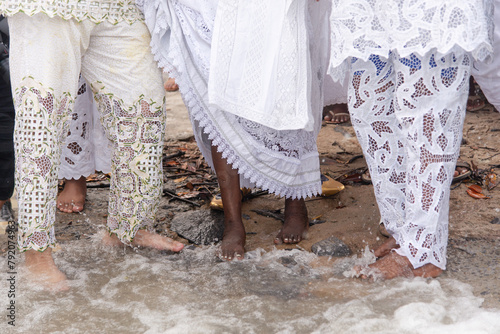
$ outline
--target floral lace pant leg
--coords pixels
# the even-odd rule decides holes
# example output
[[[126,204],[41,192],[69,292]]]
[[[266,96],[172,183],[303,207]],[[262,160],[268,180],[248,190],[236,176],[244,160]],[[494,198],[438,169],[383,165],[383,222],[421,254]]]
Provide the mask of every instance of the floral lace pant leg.
[[[23,14],[17,14],[9,18],[11,37],[11,45],[10,66],[16,113],[15,135],[16,175],[16,185],[19,203],[18,221],[19,225],[18,244],[20,251],[33,250],[42,251],[55,243],[54,229],[59,161],[62,141],[68,130],[69,119],[68,115],[72,107],[77,88],[79,68],[81,30],[78,25],[58,18],[50,19],[44,13],[29,17]]]
[[[392,52],[388,60],[374,55],[367,62],[353,60],[349,102],[353,120],[353,124],[369,165],[382,220],[401,247],[398,252],[408,258],[415,268],[430,263],[445,270],[446,263],[446,249],[448,233],[448,218],[450,187],[461,141],[471,63],[471,58],[466,54],[459,52],[440,57],[430,53],[422,57],[413,55],[403,58]]]
[[[161,195],[163,181],[162,166],[162,157],[165,122],[165,94],[163,89],[161,73],[149,49],[149,32],[143,22],[137,22],[131,25],[126,23],[114,25],[104,22],[94,28],[89,47],[82,62],[82,74],[88,81],[96,98],[101,121],[112,146],[111,167],[111,183],[108,220],[107,224],[110,232],[115,234],[124,242],[131,242],[139,229],[153,226]]]

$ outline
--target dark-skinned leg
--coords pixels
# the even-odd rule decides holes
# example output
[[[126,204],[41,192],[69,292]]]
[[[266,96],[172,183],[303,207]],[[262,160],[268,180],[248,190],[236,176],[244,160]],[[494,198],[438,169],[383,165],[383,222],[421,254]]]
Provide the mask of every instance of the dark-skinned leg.
[[[232,168],[222,156],[222,153],[218,152],[216,147],[212,146],[212,157],[221,192],[221,198],[223,203],[224,215],[224,226],[225,226],[223,238],[221,245],[220,256],[223,260],[243,259],[246,234],[241,215],[241,197],[239,177],[237,170]]]

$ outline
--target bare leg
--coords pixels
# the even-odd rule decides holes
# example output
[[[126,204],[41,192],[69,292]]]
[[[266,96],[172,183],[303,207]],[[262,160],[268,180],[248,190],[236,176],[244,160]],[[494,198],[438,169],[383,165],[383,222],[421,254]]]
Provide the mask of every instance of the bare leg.
[[[222,153],[218,152],[216,147],[212,146],[212,157],[218,180],[221,191],[221,198],[223,203],[224,215],[224,233],[221,245],[221,251],[220,255],[222,259],[227,260],[237,259],[241,260],[244,256],[244,248],[246,240],[246,234],[241,215],[241,196],[239,178],[237,170],[233,169],[222,156]]]
[[[87,191],[86,182],[86,178],[82,176],[82,177],[77,180],[73,179],[67,180],[66,179],[64,188],[58,196],[57,201],[57,207],[60,211],[68,213],[76,212],[80,212],[84,209],[84,205]]]
[[[7,201],[8,200],[0,200],[0,210],[3,206]]]
[[[131,244],[132,246],[137,247],[147,247],[156,249],[161,250],[167,250],[177,252],[181,251],[184,247],[184,244],[173,240],[170,238],[166,237],[144,230],[139,230],[136,234]],[[114,233],[111,235],[107,234],[103,237],[103,241],[106,245],[113,246],[122,246],[123,244]]]
[[[298,243],[304,239],[309,226],[307,208],[303,199],[298,200],[286,199],[285,202],[285,221],[283,226],[274,241],[277,244],[283,243],[290,244]]]
[[[368,267],[376,270],[376,274],[380,275],[384,279],[392,279],[398,277],[416,277],[433,278],[438,277],[442,272],[443,270],[431,264],[427,264],[415,270],[408,258],[395,252],[391,252]],[[369,277],[365,275],[360,276],[365,279]]]
[[[43,287],[53,290],[61,291],[69,289],[66,280],[67,280],[66,276],[56,266],[52,256],[52,249],[48,247],[44,252],[40,252],[33,250],[29,250],[25,252],[25,263],[31,277],[29,279],[34,282],[41,284]]]

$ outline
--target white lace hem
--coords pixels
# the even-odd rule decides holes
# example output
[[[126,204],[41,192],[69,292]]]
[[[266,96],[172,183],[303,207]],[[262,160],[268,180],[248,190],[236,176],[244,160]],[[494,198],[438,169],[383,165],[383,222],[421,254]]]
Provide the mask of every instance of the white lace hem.
[[[301,157],[300,165],[297,164],[297,160],[276,154],[270,151],[262,152],[262,147],[248,147],[249,142],[242,138],[242,134],[232,133],[235,137],[227,138],[219,129],[215,119],[208,114],[206,110],[216,111],[207,106],[203,99],[206,95],[207,83],[202,77],[194,73],[196,71],[195,66],[190,66],[183,62],[188,51],[183,47],[182,36],[176,36],[170,28],[174,16],[168,3],[160,0],[147,1],[141,0],[137,2],[138,6],[144,13],[146,23],[151,31],[152,39],[151,46],[154,57],[160,67],[169,72],[179,86],[184,101],[189,111],[199,146],[209,165],[213,168],[210,149],[201,144],[202,134],[196,132],[195,121],[217,148],[232,167],[238,170],[241,178],[249,184],[262,189],[267,190],[271,193],[288,198],[305,198],[314,196],[321,193],[321,186],[319,166],[319,157],[317,152]],[[295,167],[301,170],[298,177],[292,172],[286,173]],[[258,159],[253,155],[256,153],[260,155]],[[246,151],[248,155],[241,154],[242,151]],[[271,163],[274,168],[270,168]]]

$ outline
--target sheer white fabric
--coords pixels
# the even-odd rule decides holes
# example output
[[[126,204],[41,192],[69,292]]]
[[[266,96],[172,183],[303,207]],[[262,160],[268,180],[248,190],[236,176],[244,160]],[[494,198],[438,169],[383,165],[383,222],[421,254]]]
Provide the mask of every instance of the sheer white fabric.
[[[433,51],[422,57],[412,54],[407,57],[401,57],[393,51],[388,58],[373,55],[366,61],[353,58],[349,91],[349,105],[352,123],[368,164],[382,221],[401,247],[397,251],[408,258],[415,268],[430,263],[445,270],[450,187],[459,154],[472,58],[465,52],[439,56]]]
[[[78,21],[88,20],[94,23],[100,23],[106,21],[113,24],[124,21],[130,24],[138,20],[142,20],[143,18],[139,10],[136,8],[134,0],[2,0],[0,3],[0,15],[9,16],[19,13],[23,13],[30,16],[41,13],[43,13],[51,17],[60,17],[66,20],[70,19],[74,19]]]
[[[326,75],[324,83],[324,105],[327,106],[337,104],[343,104],[347,103],[347,91],[349,84],[349,76],[344,74],[344,78],[339,81],[335,81],[330,75]]]
[[[327,65],[329,24],[328,19],[330,3],[326,1],[308,1],[308,28],[307,32],[310,37],[309,51],[313,70],[312,75],[311,108],[315,116],[314,131],[294,130],[278,131],[212,107],[208,105],[207,85],[209,77],[211,42],[217,0],[198,0],[195,7],[188,6],[190,1],[142,0],[137,3],[144,11],[146,23],[152,34],[152,49],[160,67],[164,67],[175,78],[190,114],[195,136],[200,149],[208,162],[212,164],[210,149],[211,144],[215,145],[232,166],[238,169],[242,180],[242,185],[260,187],[282,196],[297,198],[311,196],[320,192],[321,188],[316,138],[321,125],[322,95],[322,87]]]
[[[77,95],[71,116],[68,135],[62,148],[59,175],[59,179],[78,179],[81,177],[87,177],[92,174],[97,170],[106,173],[111,173],[111,164],[112,146],[111,142],[107,139],[105,131],[99,120],[99,114],[93,98],[93,94],[88,85],[83,77],[80,77],[79,86]]]
[[[332,66],[338,66],[348,57],[353,56],[366,60],[373,54],[381,55],[387,57],[391,50],[396,50],[404,57],[414,53],[420,55],[424,55],[433,48],[440,54],[446,54],[455,49],[462,49],[471,53],[475,59],[485,59],[492,51],[489,41],[492,27],[490,22],[492,7],[491,0],[342,0],[333,0],[332,17]]]
[[[308,45],[307,25],[308,3],[302,0],[220,0],[215,21],[211,52],[211,68],[208,86],[209,102],[215,107],[274,129],[283,130],[304,129],[312,132],[315,122],[310,107],[310,65]]]

